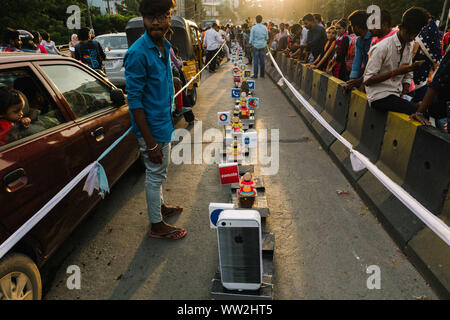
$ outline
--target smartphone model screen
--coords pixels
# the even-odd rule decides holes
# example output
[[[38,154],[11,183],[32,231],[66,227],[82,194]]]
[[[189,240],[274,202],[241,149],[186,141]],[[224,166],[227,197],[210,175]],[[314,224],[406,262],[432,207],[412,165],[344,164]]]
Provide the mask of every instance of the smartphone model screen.
[[[218,233],[219,241],[219,249],[222,273],[222,282],[229,283],[261,283],[261,271],[259,229],[254,227],[219,227]]]

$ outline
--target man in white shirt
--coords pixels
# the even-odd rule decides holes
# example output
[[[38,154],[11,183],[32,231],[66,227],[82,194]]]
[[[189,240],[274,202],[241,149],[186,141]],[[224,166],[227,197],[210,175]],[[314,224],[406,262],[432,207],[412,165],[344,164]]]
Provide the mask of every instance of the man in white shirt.
[[[203,43],[207,50],[206,57],[207,64],[210,60],[211,62],[209,66],[209,72],[214,73],[216,66],[216,57],[214,57],[224,41],[225,41],[218,32],[219,28],[215,22],[212,27],[206,31]]]
[[[367,98],[371,107],[379,110],[399,112],[399,113],[412,114],[416,112],[418,106],[400,97],[408,93],[413,76],[413,70],[419,66],[418,64],[412,64],[412,43],[423,27],[427,25],[430,15],[424,8],[414,7],[407,10],[403,15],[401,24],[399,27],[400,31],[396,34],[378,43],[370,49],[368,62],[364,74],[364,84],[366,88]]]

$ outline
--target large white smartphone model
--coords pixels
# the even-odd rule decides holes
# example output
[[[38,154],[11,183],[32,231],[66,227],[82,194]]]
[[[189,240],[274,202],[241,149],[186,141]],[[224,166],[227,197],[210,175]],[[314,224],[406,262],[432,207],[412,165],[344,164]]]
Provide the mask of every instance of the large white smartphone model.
[[[220,267],[222,284],[226,289],[233,290],[257,290],[261,287],[263,271],[262,258],[262,247],[261,220],[259,212],[255,210],[225,210],[220,214],[217,226]]]

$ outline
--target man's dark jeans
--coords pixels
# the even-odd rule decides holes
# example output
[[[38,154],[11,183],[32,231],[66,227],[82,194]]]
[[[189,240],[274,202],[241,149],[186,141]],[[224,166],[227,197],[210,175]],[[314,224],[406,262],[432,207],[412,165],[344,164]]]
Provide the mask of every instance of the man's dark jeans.
[[[216,67],[216,61],[217,57],[214,58],[213,61],[211,61],[212,59],[218,51],[220,49],[215,49],[217,50],[207,51],[206,56],[206,62],[207,64],[210,60],[211,62],[209,66],[209,70],[211,71],[215,71]]]
[[[387,97],[371,102],[371,107],[378,110],[385,111],[391,111],[411,115],[417,111],[418,106],[399,97],[395,95],[390,95]]]
[[[257,77],[258,75],[258,65],[260,68],[260,73],[261,77],[264,77],[265,73],[265,63],[264,58],[265,48],[260,49],[254,48],[253,49],[254,70],[254,76]]]
[[[418,108],[418,105],[407,101],[399,97],[394,95],[387,96],[388,97],[374,101],[370,105],[375,109],[385,111],[390,111],[402,113],[410,115],[416,112]],[[438,120],[446,117],[446,111],[447,107],[445,102],[435,101],[430,107],[428,111],[427,110],[427,115],[432,117]]]

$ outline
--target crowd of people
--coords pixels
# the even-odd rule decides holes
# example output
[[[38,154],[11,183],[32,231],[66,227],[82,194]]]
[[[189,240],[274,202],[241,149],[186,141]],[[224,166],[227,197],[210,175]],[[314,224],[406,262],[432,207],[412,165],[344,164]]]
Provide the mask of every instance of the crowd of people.
[[[45,54],[52,54],[59,55],[63,54],[57,47],[54,41],[52,41],[48,32],[41,32],[35,31],[31,32],[24,30],[16,30],[11,28],[7,28],[3,30],[2,39],[0,46],[0,52],[21,52]],[[78,30],[78,34],[73,34],[69,43],[69,51],[71,57],[80,61],[94,69],[99,70],[104,70],[103,63],[107,58],[102,47],[94,38],[93,32],[89,28],[85,27]]]
[[[218,64],[217,57],[230,59],[231,40],[238,41],[245,52],[249,65],[253,65],[253,78],[264,77],[264,53],[267,46],[274,53],[281,52],[302,63],[325,72],[345,82],[343,89],[347,91],[356,88],[366,93],[372,108],[393,111],[409,114],[414,119],[424,124],[430,125],[429,116],[436,120],[435,125],[444,131],[448,131],[450,89],[448,80],[450,29],[440,30],[434,18],[423,8],[414,7],[405,11],[399,25],[393,26],[391,16],[387,10],[381,10],[380,29],[369,29],[367,23],[369,16],[365,10],[356,10],[347,17],[337,20],[325,22],[320,14],[307,14],[295,24],[264,22],[262,16],[257,16],[254,24],[250,17],[241,25],[232,25],[220,26],[215,23],[201,34],[206,64],[211,61],[209,71],[214,73]],[[44,54],[61,54],[47,32],[31,32],[6,28],[3,33],[3,41],[0,47],[0,52],[36,52]],[[94,38],[89,28],[83,28],[73,35],[69,44],[70,56],[98,70],[103,70],[103,62],[106,58],[102,46]],[[181,62],[171,53],[175,78],[175,87],[178,91],[184,82]],[[189,110],[189,99],[181,95],[177,104],[176,113],[182,113]],[[187,114],[190,118],[195,119],[191,114]]]
[[[354,88],[366,93],[370,106],[376,109],[404,113],[423,124],[431,125],[430,116],[434,119],[436,127],[448,133],[448,123],[450,116],[450,53],[450,26],[444,31],[439,29],[435,19],[424,8],[412,7],[404,12],[400,24],[393,27],[391,16],[387,10],[381,10],[379,29],[368,29],[369,16],[365,10],[355,10],[346,18],[325,22],[320,14],[307,14],[297,23],[290,25],[286,23],[262,23],[262,16],[257,17],[256,24],[252,26],[249,18],[242,26],[227,27],[227,32],[235,38],[245,50],[249,63],[254,65],[254,78],[258,77],[258,64],[264,78],[264,61],[259,62],[261,48],[265,47],[264,39],[273,54],[280,52],[311,67],[325,72],[346,82],[341,88],[347,92]],[[258,40],[252,39],[252,34],[257,36]]]

